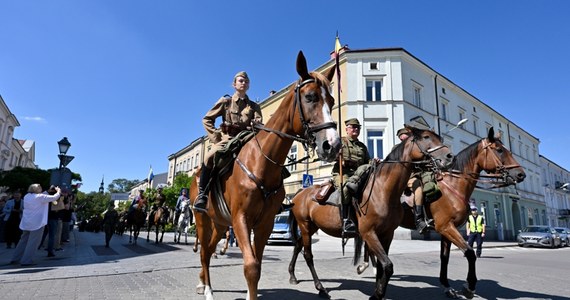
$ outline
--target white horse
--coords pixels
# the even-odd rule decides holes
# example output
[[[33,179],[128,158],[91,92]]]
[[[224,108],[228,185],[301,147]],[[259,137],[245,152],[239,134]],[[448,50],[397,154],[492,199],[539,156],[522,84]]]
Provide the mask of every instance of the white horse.
[[[181,202],[181,213],[179,217],[178,222],[174,236],[174,243],[180,243],[181,234],[184,232],[185,244],[188,244],[187,240],[188,234],[188,229],[191,225],[192,213],[190,208],[190,204],[189,200],[185,200]]]

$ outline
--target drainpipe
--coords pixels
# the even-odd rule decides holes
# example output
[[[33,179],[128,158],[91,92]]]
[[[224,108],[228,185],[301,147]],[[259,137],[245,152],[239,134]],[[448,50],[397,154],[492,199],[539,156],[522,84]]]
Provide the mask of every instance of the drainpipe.
[[[434,78],[435,99],[436,108],[437,126],[437,131],[439,135],[441,135],[440,126],[439,107],[439,97],[438,92],[437,77],[438,75],[436,74]]]

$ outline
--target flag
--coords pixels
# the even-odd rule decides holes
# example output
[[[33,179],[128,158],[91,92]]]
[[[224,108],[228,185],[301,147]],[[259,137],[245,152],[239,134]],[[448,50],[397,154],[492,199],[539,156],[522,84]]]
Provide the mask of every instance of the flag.
[[[152,166],[150,166],[150,168],[148,176],[148,182],[150,186],[154,177],[153,170],[152,171]]]
[[[339,93],[338,96],[338,100],[340,104],[340,94],[341,89],[340,80],[341,80],[340,67],[339,59],[340,55],[340,51],[342,48],[341,44],[339,39],[338,32],[337,32],[335,40],[334,54],[333,55],[335,59],[335,64],[337,79],[337,89]],[[339,104],[339,107],[340,109],[340,105]]]

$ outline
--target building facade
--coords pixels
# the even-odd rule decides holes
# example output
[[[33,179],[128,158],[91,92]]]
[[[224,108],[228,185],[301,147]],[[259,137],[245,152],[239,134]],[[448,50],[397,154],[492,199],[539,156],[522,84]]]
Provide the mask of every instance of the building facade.
[[[540,158],[542,167],[542,187],[544,191],[546,211],[546,222],[538,223],[546,225],[565,227],[570,227],[570,172],[545,157],[540,154]]]
[[[1,96],[0,97],[0,171],[9,171],[16,167],[31,168],[38,168],[35,164],[35,145],[34,141],[28,140],[19,140],[14,138],[15,130],[20,124],[17,118],[10,110]]]

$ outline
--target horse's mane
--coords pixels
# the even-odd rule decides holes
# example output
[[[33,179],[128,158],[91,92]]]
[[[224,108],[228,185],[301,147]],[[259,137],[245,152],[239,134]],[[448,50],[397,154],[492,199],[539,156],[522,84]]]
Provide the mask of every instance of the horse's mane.
[[[450,168],[454,170],[457,170],[462,171],[469,164],[470,164],[473,159],[477,156],[478,152],[478,146],[481,142],[484,139],[481,139],[465,148],[456,155],[454,160]]]
[[[318,72],[309,72],[310,76],[314,78],[317,82],[319,85],[328,87],[330,83],[327,77],[324,75]]]

